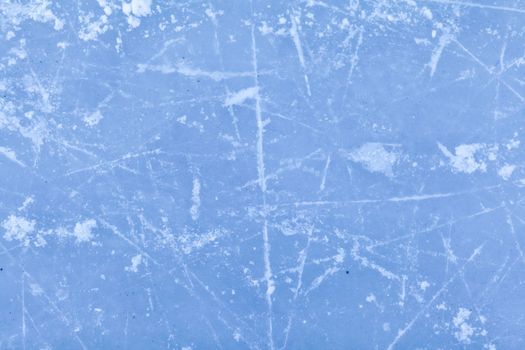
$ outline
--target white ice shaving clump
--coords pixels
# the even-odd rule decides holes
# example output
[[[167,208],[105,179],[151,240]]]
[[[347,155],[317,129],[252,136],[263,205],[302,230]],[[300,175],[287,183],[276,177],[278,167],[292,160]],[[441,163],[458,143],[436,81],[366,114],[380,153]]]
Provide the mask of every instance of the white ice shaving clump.
[[[470,337],[474,334],[474,328],[466,322],[470,319],[471,311],[464,308],[460,308],[457,314],[453,319],[453,323],[457,330],[454,334],[457,340],[463,343],[467,344],[471,341]]]
[[[223,105],[227,107],[231,106],[236,105],[241,105],[248,99],[255,99],[258,93],[258,87],[249,87],[251,88],[246,88],[239,91],[235,93],[229,95],[226,99]]]
[[[2,222],[2,226],[6,231],[3,237],[5,240],[10,241],[17,240],[21,242],[25,245],[29,245],[30,241],[30,235],[34,232],[35,226],[35,221],[31,220],[28,220],[25,218],[13,215],[11,215]]]
[[[97,111],[94,112],[88,115],[83,118],[84,123],[89,127],[92,127],[98,124],[103,118],[103,116],[101,112],[97,110]]]
[[[138,268],[142,263],[143,260],[142,255],[139,254],[132,257],[131,262],[131,266],[125,267],[125,270],[131,272],[138,272]]]
[[[450,161],[453,171],[457,172],[461,172],[465,173],[470,174],[476,171],[486,172],[487,167],[486,163],[482,160],[477,160],[475,156],[477,152],[483,149],[485,145],[479,144],[465,144],[455,147],[455,154],[452,154],[445,146],[438,142],[438,146],[441,151]]]
[[[510,165],[506,164],[498,170],[498,175],[504,179],[504,180],[508,180],[512,175],[517,166],[513,165]]]
[[[140,26],[140,19],[136,17],[143,17],[151,15],[151,10],[152,0],[133,0],[129,3],[125,2],[122,3],[122,10],[127,17],[128,15],[128,24],[134,28]]]
[[[97,222],[93,219],[89,219],[82,222],[76,223],[73,234],[75,236],[77,244],[78,243],[88,242],[93,238],[92,229],[96,227],[97,227]]]
[[[131,3],[131,10],[135,16],[141,17],[142,16],[147,16],[151,14],[151,8],[152,0],[132,0]]]
[[[389,177],[393,175],[393,168],[399,159],[399,154],[393,151],[388,151],[383,143],[372,143],[367,143],[345,155],[349,158],[349,159],[360,164],[369,171],[372,172],[381,173]]]

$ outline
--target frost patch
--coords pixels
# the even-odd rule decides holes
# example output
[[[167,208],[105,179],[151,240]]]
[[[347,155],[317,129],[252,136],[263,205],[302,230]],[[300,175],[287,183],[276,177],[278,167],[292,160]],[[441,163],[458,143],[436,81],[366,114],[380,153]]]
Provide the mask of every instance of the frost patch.
[[[108,17],[104,14],[97,20],[91,23],[89,17],[82,17],[81,20],[83,27],[79,33],[79,38],[85,41],[92,41],[97,40],[98,36],[108,31],[111,28],[108,24]]]
[[[152,0],[132,0],[131,3],[131,10],[134,15],[139,17],[143,16],[147,16],[151,14],[151,8]]]
[[[247,99],[253,99],[257,96],[258,92],[258,87],[251,87],[239,91],[228,96],[224,102],[224,106],[227,107],[234,105],[240,105],[244,103]]]
[[[133,0],[129,3],[123,2],[122,5],[122,10],[127,17],[128,15],[128,24],[134,28],[140,26],[140,19],[136,17],[143,17],[147,16],[151,14],[151,10],[152,0]]]
[[[89,127],[92,127],[98,124],[103,118],[103,116],[100,111],[97,110],[97,111],[83,118],[84,123]]]
[[[138,272],[138,267],[142,264],[143,260],[142,255],[139,254],[131,258],[131,265],[127,267],[125,267],[125,270],[129,272],[134,272],[134,273]]]
[[[6,231],[3,237],[5,240],[10,241],[17,240],[21,242],[25,245],[29,245],[30,241],[30,237],[34,231],[35,227],[35,220],[28,220],[25,218],[13,215],[11,215],[2,222],[2,226]]]
[[[498,170],[498,175],[504,179],[504,180],[508,180],[512,175],[517,166],[513,165],[510,165],[506,164]]]
[[[298,234],[310,234],[313,230],[313,225],[308,218],[301,214],[297,217],[290,219],[283,220],[283,221],[274,225],[282,234],[286,236],[290,236]]]
[[[384,144],[380,143],[366,143],[346,155],[349,159],[360,164],[370,172],[381,173],[389,177],[393,176],[393,168],[399,160],[399,154],[396,152],[387,150]]]
[[[202,234],[198,234],[186,232],[180,235],[178,239],[181,249],[185,254],[189,254],[196,250],[199,250],[207,245],[215,242],[219,239],[224,236],[228,233],[225,229],[217,228]]]
[[[97,222],[93,219],[88,219],[83,222],[79,223],[76,223],[73,234],[76,238],[76,242],[79,243],[88,242],[93,238],[92,229],[97,227]]]
[[[15,152],[12,150],[6,147],[1,147],[0,145],[0,154],[1,154],[11,161],[19,165],[20,166],[25,167],[25,164],[18,160]]]
[[[29,12],[31,18],[35,21],[45,23],[50,21],[54,22],[54,29],[58,31],[62,29],[64,25],[64,22],[58,18],[56,16],[48,7],[51,2],[44,0],[39,4],[31,8]]]
[[[453,319],[453,323],[457,330],[454,334],[457,340],[465,344],[469,344],[471,341],[470,337],[474,334],[474,328],[466,322],[470,319],[471,311],[464,308],[460,308],[457,314]]]
[[[482,160],[477,160],[475,156],[477,152],[478,152],[484,148],[484,145],[480,144],[465,144],[455,147],[455,154],[452,154],[445,146],[438,142],[438,146],[441,151],[449,160],[454,172],[462,172],[468,174],[478,171],[485,172],[487,167],[486,163]]]
[[[194,178],[193,180],[192,197],[192,205],[190,209],[190,213],[192,218],[194,221],[198,219],[199,215],[199,210],[201,202],[200,197],[200,191],[201,187],[200,182],[198,178]]]

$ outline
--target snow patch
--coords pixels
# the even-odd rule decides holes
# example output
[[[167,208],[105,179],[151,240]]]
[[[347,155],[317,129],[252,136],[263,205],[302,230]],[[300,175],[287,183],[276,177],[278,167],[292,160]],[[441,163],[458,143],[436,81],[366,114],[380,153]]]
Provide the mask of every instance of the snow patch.
[[[151,14],[151,8],[152,0],[132,0],[131,3],[131,12],[136,16],[140,17],[147,16]]]
[[[32,4],[31,9],[30,7],[29,13],[30,17],[35,21],[43,23],[50,22],[54,22],[54,29],[58,31],[64,27],[64,22],[57,17],[48,7],[52,2],[44,0],[36,6]]]
[[[125,270],[129,272],[138,272],[138,267],[142,264],[143,260],[142,256],[143,255],[139,254],[132,257],[131,261],[131,265],[127,267],[125,267]]]
[[[76,223],[73,233],[76,239],[76,242],[79,243],[88,242],[93,238],[92,229],[97,227],[97,222],[93,219],[89,219],[82,222]]]
[[[471,337],[474,333],[474,328],[466,322],[470,319],[471,311],[461,307],[456,315],[453,319],[453,323],[457,330],[454,334],[457,340],[465,344],[469,344],[471,341]]]
[[[429,287],[430,287],[430,285],[428,281],[423,281],[419,283],[420,289],[424,291]]]
[[[18,160],[16,155],[14,151],[6,147],[4,147],[0,146],[0,154],[4,156],[11,161],[19,165],[20,166],[25,167],[25,164]]]
[[[478,171],[485,172],[487,167],[486,163],[481,160],[477,160],[475,156],[477,152],[478,152],[484,148],[484,144],[463,144],[455,147],[455,154],[452,154],[445,146],[438,142],[438,146],[442,153],[449,159],[454,172],[462,172],[468,174]]]
[[[513,165],[510,165],[506,164],[498,170],[498,175],[504,179],[504,180],[508,180],[512,175],[517,166]]]
[[[384,144],[380,143],[371,143],[367,143],[345,155],[349,158],[349,159],[360,164],[370,172],[381,173],[389,177],[393,176],[393,168],[399,160],[399,154],[396,152],[387,150]]]
[[[98,124],[103,118],[103,116],[99,110],[98,110],[83,118],[84,123],[89,127],[92,127]]]
[[[122,5],[122,10],[127,17],[128,24],[133,28],[135,28],[139,26],[141,22],[138,17],[142,17],[149,16],[152,12],[151,10],[152,0],[133,0],[129,3],[123,2]]]
[[[200,197],[200,189],[201,187],[200,182],[198,178],[194,178],[193,180],[192,197],[192,205],[190,209],[190,213],[192,218],[194,221],[198,219],[199,215],[199,210],[201,202]]]
[[[240,105],[246,101],[248,99],[253,99],[257,96],[258,92],[258,87],[250,87],[229,95],[226,99],[223,106],[228,107],[234,105]]]
[[[27,246],[30,242],[30,235],[34,232],[35,226],[35,221],[26,219],[27,218],[11,215],[2,222],[2,226],[6,231],[3,238],[8,241],[18,240]]]

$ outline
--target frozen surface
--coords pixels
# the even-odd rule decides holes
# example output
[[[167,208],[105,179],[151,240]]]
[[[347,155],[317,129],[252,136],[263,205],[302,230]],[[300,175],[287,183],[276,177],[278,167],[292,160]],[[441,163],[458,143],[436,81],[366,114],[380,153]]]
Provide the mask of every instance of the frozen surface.
[[[518,0],[303,0],[283,1],[67,0],[1,0],[0,15],[0,349],[525,349],[525,171],[524,167],[525,41],[525,2]]]

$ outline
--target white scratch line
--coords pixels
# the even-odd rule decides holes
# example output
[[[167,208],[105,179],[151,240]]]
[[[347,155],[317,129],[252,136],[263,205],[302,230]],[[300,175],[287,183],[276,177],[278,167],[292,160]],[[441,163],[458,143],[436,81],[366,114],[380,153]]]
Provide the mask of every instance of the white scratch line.
[[[303,50],[300,38],[300,35],[298,31],[298,25],[296,16],[291,13],[290,18],[292,24],[290,30],[290,34],[293,40],[298,56],[301,65],[303,70],[305,83],[306,85],[308,96],[311,96],[311,91],[308,77],[306,73],[306,68]]]
[[[22,312],[22,335],[23,349],[25,350],[26,348],[26,331],[25,312],[25,275],[26,274],[22,273],[22,288],[21,292]]]
[[[374,248],[379,246],[383,246],[403,240],[408,238],[412,238],[416,235],[433,232],[434,231],[441,228],[455,224],[459,222],[474,218],[480,216],[491,213],[500,209],[503,208],[503,204],[493,208],[486,208],[478,212],[456,219],[447,221],[443,223],[438,225],[434,224],[427,228],[394,238],[388,240],[382,241],[377,242],[368,246],[368,248]]]
[[[467,54],[471,57],[471,59],[478,63],[481,66],[489,73],[491,74],[493,73],[493,69],[490,68],[484,63],[476,56],[469,50],[460,42],[456,39],[454,38],[450,39],[452,40]]]
[[[0,146],[0,154],[4,155],[6,158],[22,167],[26,167],[26,165],[17,159],[15,152],[8,148]]]
[[[331,156],[330,154],[327,158],[324,169],[323,174],[322,180],[320,186],[320,191],[322,191],[325,189],[325,185],[327,176],[328,170],[331,160]]]
[[[190,213],[192,218],[194,221],[198,219],[199,215],[199,210],[201,202],[200,197],[200,191],[201,187],[200,182],[198,178],[194,178],[193,180],[192,197],[192,205],[190,209]]]
[[[143,73],[147,71],[159,72],[163,74],[172,74],[177,73],[184,76],[193,77],[197,77],[208,78],[215,81],[221,81],[234,78],[247,77],[252,77],[254,73],[250,72],[233,72],[211,71],[207,71],[197,68],[192,68],[183,64],[180,64],[175,67],[168,65],[161,65],[139,64],[137,71],[139,73]]]
[[[400,281],[402,279],[397,275],[381,266],[373,262],[370,262],[368,258],[359,255],[360,243],[356,240],[354,240],[354,244],[351,252],[352,258],[362,266],[376,271],[384,277],[390,280]]]
[[[307,295],[312,291],[318,288],[322,283],[325,279],[339,271],[341,269],[337,266],[334,266],[327,268],[321,275],[315,278],[310,286],[306,291],[304,294]]]
[[[525,10],[517,8],[502,6],[490,5],[486,5],[469,2],[464,1],[448,0],[426,0],[424,1],[443,4],[450,5],[457,5],[467,7],[472,7],[477,8],[494,10],[507,11],[525,14]]]
[[[446,198],[472,193],[474,191],[458,191],[460,192],[441,193],[422,195],[417,195],[398,197],[394,197],[382,199],[360,199],[344,201],[306,201],[290,203],[287,205],[302,206],[319,206],[334,205],[357,204],[370,204],[388,202],[404,202],[421,201]]]
[[[475,249],[467,261],[463,265],[449,280],[445,282],[442,286],[433,296],[428,303],[421,308],[412,319],[408,322],[404,328],[399,330],[397,335],[390,345],[388,346],[387,350],[393,350],[396,345],[407,332],[412,328],[415,323],[420,317],[449,286],[464,270],[466,266],[469,262],[473,261],[475,257],[479,255],[484,245],[481,245]]]
[[[293,302],[293,306],[291,311],[288,317],[287,325],[284,331],[284,341],[283,346],[279,348],[284,350],[287,346],[290,331],[291,331],[294,315],[294,311],[297,299],[303,283],[303,276],[306,262],[308,255],[309,248],[311,243],[311,237],[313,230],[313,225],[308,231],[308,240],[305,248],[300,252],[298,260],[298,266],[292,270],[298,274],[297,278],[297,282],[296,286],[294,290]]]
[[[133,154],[129,153],[117,159],[102,162],[95,165],[75,170],[69,171],[64,175],[67,176],[86,171],[95,170],[104,166],[109,165],[117,166],[119,162],[125,161],[131,159],[138,158],[144,156],[153,155],[157,155],[161,153],[160,149],[154,149],[156,150],[142,152]]]
[[[507,207],[505,207],[507,213],[507,217],[506,220],[511,230],[511,232],[515,245],[516,248],[522,261],[525,262],[525,259],[524,255],[523,250],[519,241],[511,215],[510,210],[509,211]]]
[[[117,236],[129,244],[133,247],[139,252],[147,258],[156,265],[162,265],[159,263],[154,259],[143,249],[135,243],[125,236],[118,230],[116,226],[112,225],[103,219],[98,220],[102,223],[102,225],[109,229]]]
[[[434,48],[433,52],[432,53],[430,61],[427,65],[430,69],[430,75],[432,78],[436,70],[441,57],[443,51],[446,46],[450,43],[453,38],[453,36],[449,33],[445,33],[440,37],[439,41],[438,46]]]
[[[274,350],[273,333],[273,312],[272,295],[275,290],[275,284],[272,278],[273,275],[270,262],[270,250],[271,248],[269,240],[268,229],[266,197],[266,181],[264,161],[264,129],[265,123],[263,122],[261,108],[261,100],[259,92],[257,51],[255,37],[255,26],[252,22],[251,31],[251,38],[252,60],[255,84],[257,88],[257,93],[255,96],[255,110],[257,125],[257,166],[259,181],[259,185],[262,193],[263,201],[263,210],[264,220],[262,236],[263,236],[263,255],[265,271],[264,272],[264,278],[267,287],[265,297],[269,315],[268,314],[267,336],[270,349]]]

